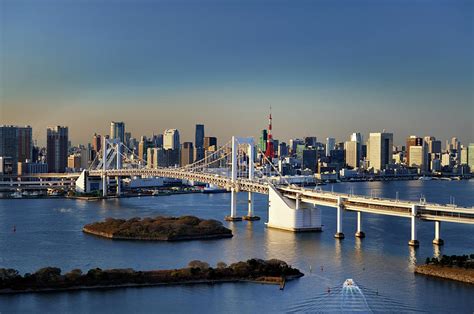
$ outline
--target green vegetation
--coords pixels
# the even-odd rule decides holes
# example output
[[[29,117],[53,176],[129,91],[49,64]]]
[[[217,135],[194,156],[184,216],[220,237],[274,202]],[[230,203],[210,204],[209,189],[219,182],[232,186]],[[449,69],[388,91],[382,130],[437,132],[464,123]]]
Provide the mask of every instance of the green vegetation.
[[[164,240],[169,241],[198,239],[219,238],[232,237],[232,233],[230,229],[225,228],[222,223],[216,220],[204,220],[193,216],[171,217],[165,217],[159,216],[154,218],[133,218],[128,220],[122,219],[107,218],[104,222],[98,222],[90,224],[84,226],[83,231],[89,233],[114,239],[156,240]]]
[[[469,256],[467,255],[458,256],[456,255],[452,255],[450,256],[444,255],[440,258],[426,258],[426,264],[429,265],[445,266],[452,267],[457,267],[469,269],[474,269],[474,254],[470,254]]]
[[[0,268],[0,293],[31,292],[49,290],[87,289],[92,288],[140,286],[166,284],[193,283],[205,283],[239,281],[249,281],[273,283],[279,283],[284,279],[288,280],[304,276],[299,270],[287,265],[284,261],[274,259],[270,260],[251,259],[246,262],[238,262],[225,267],[225,263],[219,262],[216,268],[210,267],[208,263],[197,261],[190,262],[187,268],[168,270],[138,271],[131,269],[117,269],[103,270],[99,268],[90,269],[85,275],[80,269],[75,269],[65,274],[61,274],[61,269],[53,267],[48,267],[40,269],[34,273],[21,276],[17,270]]]

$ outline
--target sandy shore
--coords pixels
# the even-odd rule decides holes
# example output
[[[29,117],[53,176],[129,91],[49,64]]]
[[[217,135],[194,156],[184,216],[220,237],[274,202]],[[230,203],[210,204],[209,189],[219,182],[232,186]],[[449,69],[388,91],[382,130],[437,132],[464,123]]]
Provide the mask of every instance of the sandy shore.
[[[421,266],[416,266],[415,271],[416,274],[420,274],[428,276],[457,281],[474,285],[474,269],[469,269],[454,267],[450,267],[444,266],[446,267],[435,265],[419,265]]]

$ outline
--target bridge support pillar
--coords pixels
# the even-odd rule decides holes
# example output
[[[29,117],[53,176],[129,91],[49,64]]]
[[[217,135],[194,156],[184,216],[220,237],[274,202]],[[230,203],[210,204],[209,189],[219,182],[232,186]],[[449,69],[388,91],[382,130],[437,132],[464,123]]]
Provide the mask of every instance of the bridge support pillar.
[[[355,234],[356,237],[361,238],[365,238],[365,234],[362,230],[362,219],[361,214],[362,214],[359,210],[357,213],[357,230]]]
[[[417,211],[417,205],[413,204],[415,205],[412,205],[411,226],[411,238],[409,242],[408,243],[410,246],[417,247],[419,246],[419,242],[417,239],[416,221]]]
[[[241,221],[242,219],[241,217],[237,217],[237,192],[232,187],[231,194],[231,211],[230,216],[226,216],[225,219],[227,221]]]
[[[439,221],[435,221],[435,237],[433,241],[433,244],[438,245],[442,245],[444,244],[444,240],[440,238],[440,232],[441,222]]]
[[[107,192],[108,188],[107,181],[107,177],[108,176],[104,175],[102,177],[102,195],[104,198],[107,197]]]
[[[252,142],[248,144],[247,156],[248,158],[248,176],[249,180],[253,180],[254,178],[254,147],[253,140]],[[248,192],[248,215],[241,217],[245,220],[253,221],[257,220],[260,220],[260,217],[254,215],[253,193],[252,192]]]
[[[337,201],[337,228],[336,233],[334,236],[335,238],[340,239],[344,239],[344,234],[342,230],[342,220],[343,208],[342,199],[339,197]]]
[[[321,219],[321,210],[318,208],[310,204],[304,203],[297,199],[297,200],[290,199],[284,196],[273,186],[269,185],[269,211],[267,227],[272,228],[296,232],[320,231],[322,230]]]

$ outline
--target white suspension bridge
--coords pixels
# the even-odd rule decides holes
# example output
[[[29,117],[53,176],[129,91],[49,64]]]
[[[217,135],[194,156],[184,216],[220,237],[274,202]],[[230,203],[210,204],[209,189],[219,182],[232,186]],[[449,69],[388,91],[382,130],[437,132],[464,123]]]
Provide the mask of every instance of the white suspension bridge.
[[[365,238],[362,226],[362,213],[378,214],[408,218],[411,223],[410,246],[419,246],[416,220],[433,221],[435,228],[433,244],[442,245],[441,230],[441,222],[474,224],[474,208],[459,207],[454,205],[445,205],[426,202],[423,198],[418,202],[321,191],[297,186],[288,183],[268,159],[263,167],[256,168],[254,163],[256,152],[253,138],[232,137],[232,140],[214,152],[209,154],[203,159],[182,167],[152,167],[138,157],[117,139],[111,140],[104,138],[101,150],[89,169],[74,175],[78,178],[75,183],[77,191],[90,192],[90,181],[100,179],[103,196],[107,196],[111,179],[115,177],[116,194],[121,195],[121,180],[125,177],[158,177],[179,179],[210,184],[224,188],[231,192],[230,215],[225,218],[233,221],[242,219],[237,213],[237,192],[248,192],[248,201],[247,214],[244,219],[252,220],[257,218],[254,214],[253,193],[267,194],[269,198],[269,212],[267,226],[291,231],[322,231],[321,210],[320,206],[337,208],[337,229],[334,236],[340,239],[344,238],[343,225],[343,216],[345,211],[357,211],[357,229],[355,236]],[[61,174],[48,174],[48,178],[61,178]],[[71,177],[71,173],[65,175]]]

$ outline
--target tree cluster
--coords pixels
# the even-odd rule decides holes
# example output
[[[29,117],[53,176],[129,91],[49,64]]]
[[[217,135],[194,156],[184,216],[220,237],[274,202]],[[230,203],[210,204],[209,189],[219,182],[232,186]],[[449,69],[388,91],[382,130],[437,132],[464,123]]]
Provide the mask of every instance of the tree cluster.
[[[426,264],[444,266],[453,267],[453,266],[465,268],[470,269],[474,269],[474,254],[470,254],[469,256],[467,255],[460,255],[462,256],[452,255],[450,256],[444,255],[440,258],[426,258]]]

